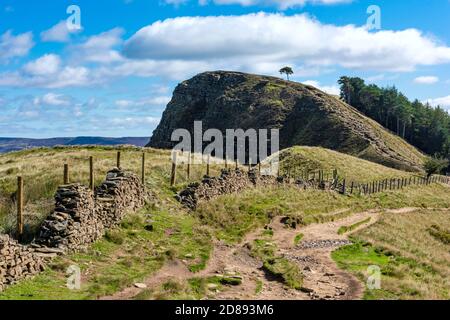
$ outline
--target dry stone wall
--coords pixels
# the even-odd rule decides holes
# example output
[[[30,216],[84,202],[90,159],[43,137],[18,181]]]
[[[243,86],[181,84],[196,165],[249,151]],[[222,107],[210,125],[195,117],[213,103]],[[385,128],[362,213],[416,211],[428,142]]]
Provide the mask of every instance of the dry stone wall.
[[[106,230],[117,226],[128,212],[138,209],[145,204],[147,194],[143,185],[136,175],[118,169],[114,169],[108,172],[105,182],[93,192],[88,188],[79,184],[64,185],[59,187],[55,196],[55,209],[42,224],[37,236],[33,243],[27,246],[20,244],[6,235],[0,235],[0,292],[6,286],[42,271],[47,260],[61,254],[82,250],[103,236]]]
[[[33,248],[19,244],[18,242],[12,239],[7,235],[0,235],[0,291],[2,291],[5,287],[25,278],[32,276],[44,270],[44,260]]]
[[[144,187],[139,178],[135,175],[124,172],[118,169],[114,169],[107,173],[106,181],[96,189],[96,215],[106,229],[116,227],[122,220],[127,212],[134,211],[138,209],[144,205],[146,196]]]
[[[313,180],[306,181],[293,179],[285,176],[276,177],[265,175],[260,175],[257,171],[253,170],[246,172],[239,169],[224,169],[219,177],[209,177],[205,176],[201,182],[190,184],[187,188],[183,190],[176,196],[177,200],[190,209],[195,210],[199,202],[204,201],[208,201],[222,195],[236,193],[251,187],[260,186],[267,186],[283,184],[289,184],[304,189],[318,189],[327,190],[336,189],[336,182],[320,182]]]
[[[55,196],[55,211],[49,215],[42,225],[37,238],[33,244],[41,246],[60,249],[64,251],[75,251],[83,248],[88,244],[93,242],[100,238],[104,232],[104,227],[96,213],[96,206],[94,198],[94,193],[88,188],[79,184],[73,184],[59,187]]]
[[[268,185],[277,183],[277,180],[273,177],[267,176],[260,176],[253,171],[245,172],[239,169],[224,169],[219,177],[206,177],[199,183],[192,183],[184,190],[177,195],[177,200],[187,207],[194,210],[199,202],[200,201],[207,201],[222,195],[235,193],[256,185]]]

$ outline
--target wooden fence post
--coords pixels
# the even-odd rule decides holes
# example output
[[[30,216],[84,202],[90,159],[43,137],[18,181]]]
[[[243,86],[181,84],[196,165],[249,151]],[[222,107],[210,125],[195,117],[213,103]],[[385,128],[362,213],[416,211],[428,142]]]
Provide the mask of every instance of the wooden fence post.
[[[350,194],[353,194],[354,184],[354,183],[352,180],[351,187]]]
[[[210,174],[210,154],[208,154],[207,159],[207,163],[206,174],[209,178]]]
[[[261,175],[261,162],[259,162],[258,167],[259,174]]]
[[[172,162],[171,179],[170,185],[173,186],[174,186],[176,182],[176,178],[177,160],[177,153],[175,152],[173,156]]]
[[[142,155],[141,172],[141,181],[144,186],[145,184],[145,152],[143,152]]]
[[[187,169],[187,178],[189,182],[191,175],[191,160],[192,156],[191,152],[188,152],[188,156]]]
[[[89,159],[89,187],[93,192],[94,190],[94,163],[93,156],[90,156]]]
[[[69,166],[68,164],[64,164],[64,170],[63,179],[63,183],[64,185],[68,185],[69,183]]]
[[[121,167],[121,152],[119,151],[117,152],[116,163],[116,167],[120,169]]]
[[[23,179],[20,175],[17,179],[17,184],[18,182],[17,189],[17,236],[19,240],[20,241],[21,241],[23,234],[24,221],[23,216],[23,208],[24,204],[23,189]]]
[[[343,189],[342,187],[343,191],[342,189],[344,196],[346,193],[346,181],[344,178],[343,183]]]
[[[228,167],[227,155],[226,157],[225,155],[224,164],[226,170]]]

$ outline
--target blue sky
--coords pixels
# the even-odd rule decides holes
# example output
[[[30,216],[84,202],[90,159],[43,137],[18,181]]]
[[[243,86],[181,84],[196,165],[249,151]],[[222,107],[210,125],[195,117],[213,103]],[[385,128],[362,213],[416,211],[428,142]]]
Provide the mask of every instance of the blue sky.
[[[450,109],[450,0],[387,0],[383,1],[345,0],[106,0],[53,1],[1,0],[0,6],[0,136],[15,137],[44,137],[90,135],[109,136],[151,136],[177,83],[203,71],[225,69],[279,76],[278,71],[284,65],[291,65],[295,71],[294,80],[314,85],[330,93],[337,93],[337,79],[342,75],[359,76],[380,86],[395,85],[408,96]],[[381,30],[367,30],[367,7],[377,5],[380,9]],[[68,27],[67,21],[72,15],[65,12],[71,4],[80,8],[81,27],[78,31]]]

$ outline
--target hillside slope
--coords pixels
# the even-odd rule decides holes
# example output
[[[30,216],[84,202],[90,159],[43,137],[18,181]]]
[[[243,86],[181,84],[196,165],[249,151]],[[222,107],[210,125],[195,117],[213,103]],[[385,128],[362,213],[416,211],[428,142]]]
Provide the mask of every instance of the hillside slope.
[[[281,172],[290,172],[294,174],[299,173],[306,170],[311,171],[323,170],[329,174],[333,169],[337,169],[340,176],[345,178],[349,181],[364,183],[373,181],[393,178],[408,177],[413,174],[388,167],[369,161],[328,149],[317,147],[313,147],[295,146],[281,151],[279,155],[280,159]],[[263,163],[271,161],[273,156],[266,159]]]
[[[400,138],[390,133],[377,123],[361,114],[355,109],[336,98],[313,87],[294,82],[285,81],[278,78],[234,72],[218,71],[202,73],[178,85],[158,127],[155,131],[148,146],[159,148],[170,148],[175,145],[170,140],[173,129],[184,128],[193,131],[193,123],[197,120],[203,121],[203,129],[216,128],[223,132],[227,129],[247,129],[280,128],[280,149],[296,145],[319,146],[339,151],[395,168],[413,171],[419,170],[425,157],[419,151]]]

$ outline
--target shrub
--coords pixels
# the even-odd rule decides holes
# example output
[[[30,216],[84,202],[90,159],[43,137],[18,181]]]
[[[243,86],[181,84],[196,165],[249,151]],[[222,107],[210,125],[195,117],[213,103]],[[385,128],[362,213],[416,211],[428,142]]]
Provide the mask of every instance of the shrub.
[[[119,245],[123,244],[124,240],[124,236],[120,231],[116,230],[110,230],[106,232],[105,237],[108,241]]]
[[[449,166],[449,160],[447,159],[435,156],[436,157],[429,158],[425,161],[424,165],[424,169],[426,172],[428,177],[429,177],[434,174],[441,174],[443,170]]]

